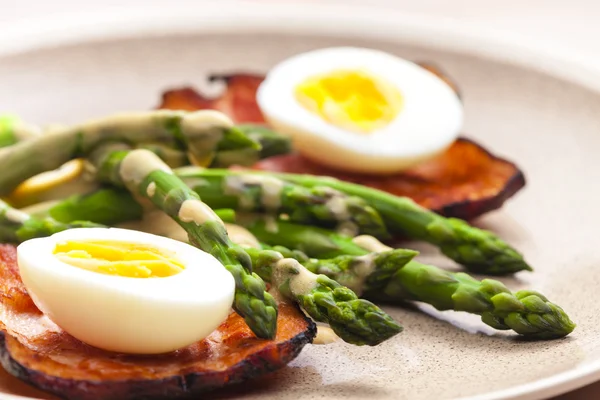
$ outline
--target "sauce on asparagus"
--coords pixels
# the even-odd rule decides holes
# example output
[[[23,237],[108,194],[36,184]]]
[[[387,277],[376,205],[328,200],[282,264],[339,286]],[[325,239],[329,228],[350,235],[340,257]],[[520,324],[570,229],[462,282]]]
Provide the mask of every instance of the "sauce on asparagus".
[[[313,344],[318,345],[325,345],[333,343],[340,339],[330,327],[319,325],[317,328],[317,334],[313,341]]]
[[[15,223],[21,223],[28,220],[30,218],[29,215],[16,209],[9,208],[7,209],[2,210],[2,207],[0,207],[0,212],[3,211],[5,218]]]
[[[294,296],[308,295],[317,285],[316,279],[316,275],[311,272],[303,266],[296,260],[289,258],[285,258],[277,262],[273,276],[273,281],[278,287],[288,281],[289,281],[289,288]]]
[[[260,201],[262,206],[267,210],[271,211],[278,210],[281,205],[281,193],[286,183],[275,177],[256,175],[233,175],[225,179],[224,183],[225,185],[224,190],[225,194],[240,195],[240,206],[245,209],[252,209],[255,205],[253,199],[247,196],[247,186],[260,186],[261,192],[261,197]]]
[[[355,244],[364,249],[370,252],[383,252],[393,250],[392,248],[383,244],[379,240],[372,236],[368,235],[361,235],[353,238],[352,240]]]
[[[153,197],[155,193],[156,189],[156,185],[155,182],[151,182],[148,186],[146,190],[146,192],[149,197]]]
[[[246,246],[254,248],[261,249],[260,244],[256,237],[245,228],[241,226],[234,224],[225,223],[225,227],[231,240],[235,243],[242,246]]]
[[[178,213],[178,217],[181,221],[186,222],[192,222],[198,225],[201,225],[208,221],[219,221],[222,223],[221,219],[219,218],[213,210],[200,200],[190,199],[183,202],[180,209]]]
[[[121,163],[119,173],[124,183],[125,182],[130,182],[137,187],[150,173],[159,170],[172,175],[172,170],[161,160],[153,153],[147,150],[139,149],[141,150],[134,150],[127,154]]]

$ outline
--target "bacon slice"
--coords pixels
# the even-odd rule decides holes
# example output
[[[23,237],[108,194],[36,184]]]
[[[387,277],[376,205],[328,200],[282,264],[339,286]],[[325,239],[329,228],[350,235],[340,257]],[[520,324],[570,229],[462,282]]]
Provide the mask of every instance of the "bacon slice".
[[[162,101],[158,108],[163,109],[175,109],[191,111],[205,109],[211,109],[218,110],[228,115],[237,123],[251,123],[264,124],[265,122],[255,99],[256,92],[264,77],[259,75],[245,74],[235,74],[233,75],[212,75],[208,78],[210,82],[222,81],[226,84],[226,89],[220,97],[214,98],[204,97],[193,89],[188,87],[170,90],[163,93],[162,97]]]
[[[88,346],[67,334],[46,318],[34,305],[19,277],[15,246],[0,244],[0,360],[4,368],[11,374],[37,387],[65,398],[86,400],[150,398],[154,399],[196,396],[201,393],[251,379],[283,367],[298,355],[302,348],[314,338],[316,331],[314,323],[308,319],[294,305],[280,304],[276,340],[258,340],[235,312],[215,331],[205,339],[178,351],[160,356],[138,356],[113,353]]]
[[[297,154],[278,156],[260,161],[253,168],[281,172],[302,173],[331,176],[373,187],[398,195],[410,197],[422,205],[446,216],[468,219],[473,219],[487,212],[501,207],[503,203],[526,185],[523,173],[514,163],[496,156],[472,140],[460,138],[443,154],[400,174],[389,176],[366,176],[335,171],[310,161]],[[211,81],[220,80],[226,82],[226,91],[219,97],[211,99],[203,96],[191,88],[176,89],[165,92],[160,108],[195,110],[208,108],[219,110],[228,114],[238,123],[265,123],[255,100],[256,91],[263,78],[257,75],[241,74],[227,75],[210,76]],[[430,63],[420,63],[423,67],[439,76],[458,93],[459,89],[455,82],[436,66]]]

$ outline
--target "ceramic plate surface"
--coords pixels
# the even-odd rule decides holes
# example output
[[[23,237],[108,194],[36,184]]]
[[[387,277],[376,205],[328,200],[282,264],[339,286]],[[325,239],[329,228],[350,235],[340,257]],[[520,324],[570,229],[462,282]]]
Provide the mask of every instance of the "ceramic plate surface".
[[[74,23],[82,29],[74,32],[66,24],[37,27],[36,35],[17,35],[14,30],[10,46],[0,47],[0,108],[39,123],[72,122],[113,112],[156,107],[162,90],[187,84],[216,92],[203,81],[208,72],[265,71],[273,64],[295,53],[325,46],[356,45],[381,49],[410,59],[436,62],[460,84],[466,107],[465,135],[478,141],[496,153],[516,162],[525,172],[528,186],[500,210],[483,217],[476,224],[494,231],[523,252],[536,270],[503,280],[511,289],[536,288],[562,306],[579,326],[568,339],[549,342],[525,342],[487,328],[475,318],[452,312],[440,313],[424,307],[420,310],[385,308],[406,327],[404,333],[375,348],[359,348],[338,343],[328,346],[307,346],[291,365],[269,378],[230,394],[249,400],[267,398],[290,399],[488,399],[543,398],[571,390],[600,378],[600,249],[598,245],[600,161],[600,95],[595,90],[599,77],[581,65],[514,44],[514,52],[503,42],[425,21],[393,18],[387,13],[364,14],[356,10],[342,16],[330,10],[312,14],[293,9],[277,8],[268,10],[258,7],[236,9],[230,16],[223,10],[208,10],[164,20],[117,17],[119,25],[100,19],[94,24]],[[25,396],[49,398],[4,374],[0,380],[0,391]],[[421,247],[424,260],[449,268],[455,267],[429,247]]]

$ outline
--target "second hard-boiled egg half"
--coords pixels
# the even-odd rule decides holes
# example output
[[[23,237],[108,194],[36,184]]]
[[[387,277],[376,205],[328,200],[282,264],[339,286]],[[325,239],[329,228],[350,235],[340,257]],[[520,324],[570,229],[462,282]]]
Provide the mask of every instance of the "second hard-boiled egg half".
[[[280,132],[291,136],[295,147],[302,155],[321,164],[345,171],[375,174],[387,174],[400,171],[442,152],[456,139],[463,124],[463,106],[456,93],[440,78],[416,64],[381,51],[361,48],[341,47],[317,50],[297,55],[280,63],[270,71],[257,92],[257,102],[267,122]]]
[[[151,234],[116,228],[83,228],[64,231],[49,237],[29,240],[18,246],[17,253],[20,275],[36,306],[55,323],[74,337],[93,346],[107,350],[126,353],[149,354],[163,353],[182,348],[206,337],[226,319],[230,312],[234,295],[234,280],[230,273],[211,255],[185,243]]]

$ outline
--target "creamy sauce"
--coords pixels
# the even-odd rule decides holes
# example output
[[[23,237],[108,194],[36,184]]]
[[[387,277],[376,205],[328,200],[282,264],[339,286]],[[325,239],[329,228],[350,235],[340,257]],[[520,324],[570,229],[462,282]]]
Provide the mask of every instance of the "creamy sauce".
[[[256,237],[249,231],[245,228],[241,226],[235,224],[225,223],[225,227],[228,233],[228,235],[231,241],[243,247],[249,247],[259,249],[261,249],[260,243]]]
[[[139,150],[134,150],[125,156],[121,163],[119,172],[122,180],[128,186],[132,185],[136,189],[143,180],[151,173],[158,170],[170,174],[174,172],[157,156],[148,150],[138,149]]]
[[[156,186],[155,182],[151,182],[147,187],[146,192],[148,196],[149,197],[153,197],[155,194],[156,190]]]
[[[279,227],[275,216],[271,215],[265,215],[264,217],[265,229],[267,232],[272,233],[278,233],[279,229]]]
[[[268,210],[277,210],[281,205],[281,193],[284,186],[284,182],[276,178],[267,176],[263,176],[261,180],[262,194],[262,203],[264,207]]]
[[[205,169],[197,166],[193,166],[189,165],[191,166],[185,166],[174,169],[176,175],[183,179],[183,178],[194,177],[200,172],[201,172]]]
[[[316,336],[313,341],[313,344],[318,345],[325,345],[333,343],[340,339],[330,327],[321,325],[317,325],[317,332]]]
[[[152,142],[150,141],[163,142],[174,142],[175,139],[170,131],[166,128],[167,122],[174,119],[179,120],[183,118],[187,113],[183,111],[169,110],[153,110],[151,111],[128,112],[115,114],[98,119],[85,122],[77,125],[55,129],[52,136],[67,136],[71,137],[81,135],[82,147],[84,151],[88,151],[98,145],[101,141],[120,140],[126,140],[131,143]]]
[[[356,236],[359,232],[359,228],[358,225],[353,222],[349,221],[344,221],[340,223],[339,223],[336,229],[336,231],[338,234],[347,236],[352,237]]]
[[[30,218],[29,215],[19,210],[11,208],[6,208],[4,211],[4,215],[6,219],[15,223],[22,223],[26,221]]]
[[[181,121],[181,131],[187,142],[189,152],[195,160],[197,160],[201,165],[205,164],[205,160],[212,157],[218,143],[222,138],[226,129],[232,128],[233,124],[232,120],[224,114],[220,112],[212,110],[201,110],[186,114]]]
[[[172,148],[162,144],[145,144],[143,145],[137,146],[137,148],[144,149],[151,151],[157,155],[168,165],[172,168],[181,166],[189,164],[187,154],[180,150]]]
[[[218,221],[222,222],[215,212],[207,205],[201,201],[196,199],[190,199],[183,202],[179,210],[178,215],[179,219],[184,222],[192,222],[197,225],[201,225],[208,221]]]
[[[317,283],[316,279],[316,275],[311,272],[303,266],[297,261],[297,260],[286,258],[278,261],[274,267],[273,282],[278,288],[287,281],[289,280],[289,284],[290,290],[295,296],[307,294],[316,287]]]
[[[252,209],[256,206],[254,203],[254,199],[247,195],[247,186],[259,186],[261,190],[261,196],[260,201],[262,207],[269,211],[275,211],[279,209],[281,205],[281,194],[286,182],[274,177],[258,175],[233,175],[225,179],[224,184],[224,193],[230,195],[235,195],[240,196],[240,206],[245,209]]]
[[[275,301],[277,305],[284,303],[289,303],[289,300],[284,297],[279,291],[276,287],[275,285],[272,285],[268,291],[269,294],[271,294]]]
[[[348,210],[346,201],[345,197],[335,196],[330,199],[325,204],[332,214],[337,221],[345,221],[350,219],[350,215]]]
[[[392,248],[383,244],[379,240],[372,236],[368,235],[361,235],[353,238],[352,240],[355,244],[364,249],[371,252],[383,252],[393,250]]]
[[[208,180],[198,177],[180,177],[185,184],[189,187],[193,189],[197,187],[200,187],[209,186],[210,184]]]
[[[372,253],[355,258],[353,263],[350,264],[352,279],[343,280],[344,282],[340,281],[340,283],[354,291],[359,296],[362,294],[364,283],[368,276],[372,274],[376,267],[375,261],[376,253]]]

